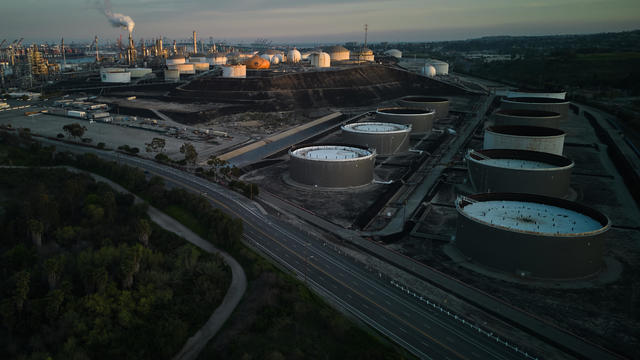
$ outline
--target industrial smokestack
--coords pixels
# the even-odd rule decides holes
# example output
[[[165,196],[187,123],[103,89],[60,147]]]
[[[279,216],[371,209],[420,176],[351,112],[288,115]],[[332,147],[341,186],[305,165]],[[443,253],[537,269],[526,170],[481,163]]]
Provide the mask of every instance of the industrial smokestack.
[[[109,0],[104,0],[103,12],[113,27],[126,28],[130,34],[134,30],[135,23],[130,16],[112,12],[111,5]]]
[[[196,32],[197,31],[193,30],[193,54],[196,54],[198,49],[197,48]]]
[[[63,60],[63,72],[66,67],[66,57],[64,43],[64,38],[62,38],[61,43],[61,49]]]

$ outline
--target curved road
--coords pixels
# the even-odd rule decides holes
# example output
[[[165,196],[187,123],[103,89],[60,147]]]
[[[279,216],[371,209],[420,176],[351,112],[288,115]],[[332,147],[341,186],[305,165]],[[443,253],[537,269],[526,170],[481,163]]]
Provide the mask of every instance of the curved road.
[[[55,146],[77,152],[90,152],[107,159],[118,161],[152,172],[183,188],[202,194],[216,206],[231,215],[242,219],[244,226],[243,240],[249,245],[270,257],[308,283],[313,289],[335,305],[352,314],[420,358],[427,359],[503,359],[526,358],[524,352],[517,352],[514,344],[506,344],[448,311],[400,289],[377,273],[372,273],[328,244],[266,213],[253,202],[239,194],[195,176],[151,161],[92,148],[83,148],[51,141]]]

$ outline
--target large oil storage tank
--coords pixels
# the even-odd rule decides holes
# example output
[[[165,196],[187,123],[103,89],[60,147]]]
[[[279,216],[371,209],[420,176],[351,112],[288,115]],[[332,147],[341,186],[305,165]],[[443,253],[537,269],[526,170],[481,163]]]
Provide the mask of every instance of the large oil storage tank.
[[[206,54],[198,53],[194,54],[192,54],[189,58],[189,62],[192,63],[199,63],[208,62]]]
[[[400,50],[396,49],[392,49],[385,51],[384,55],[392,56],[398,58],[402,58],[402,53]]]
[[[522,109],[500,109],[493,114],[493,123],[496,125],[514,125],[535,126],[555,128],[560,128],[562,117],[560,113],[549,111]]]
[[[101,75],[101,81],[104,83],[130,83],[131,81],[131,73],[129,72],[125,72],[117,71],[113,72],[109,71],[110,72],[103,72]]]
[[[172,69],[179,70],[180,74],[195,74],[195,64],[193,63],[182,63],[184,64],[168,65],[168,69]]]
[[[131,73],[131,78],[140,78],[152,73],[152,69],[150,68],[131,68],[127,70]]]
[[[291,179],[302,184],[321,187],[352,187],[366,185],[373,181],[376,152],[365,147],[355,145],[333,144],[319,144],[315,145],[304,145],[291,148],[289,152],[290,158],[289,170]]]
[[[375,59],[374,54],[372,50],[367,48],[362,48],[364,49],[354,51],[351,56],[352,61],[353,60],[365,62],[373,62]]]
[[[184,56],[178,55],[174,55],[169,57],[166,59],[166,64],[167,66],[171,65],[175,65],[182,64],[186,63],[186,60]]]
[[[223,73],[222,72],[222,77],[227,78],[246,78],[246,66],[244,65],[222,65]]]
[[[449,113],[449,107],[450,101],[446,98],[423,96],[407,96],[402,98],[398,101],[398,105],[408,107],[416,107],[424,109],[435,110],[435,118],[436,120],[448,117]]]
[[[333,46],[326,49],[325,48],[325,52],[329,54],[331,61],[340,61],[349,60],[350,56],[350,51],[347,49],[341,46]]]
[[[301,53],[296,48],[289,50],[289,52],[287,54],[287,62],[292,63],[296,63],[300,61],[301,61],[302,57]]]
[[[270,66],[270,61],[256,55],[254,55],[254,56],[246,60],[245,63],[247,69],[268,69]]]
[[[392,123],[368,122],[361,123],[352,123],[341,126],[343,140],[345,143],[358,145],[375,150],[377,154],[385,156],[408,151],[410,140],[411,125],[407,125]]]
[[[560,114],[562,120],[567,119],[569,111],[569,101],[561,99],[542,97],[517,97],[513,98],[502,98],[500,108],[506,110],[520,110],[524,109],[529,110],[534,110],[555,112]]]
[[[210,69],[210,65],[208,61],[206,62],[193,63],[196,72],[200,72],[207,71]]]
[[[181,80],[180,79],[180,71],[176,69],[166,69],[164,72],[164,80],[167,81],[173,81],[173,82]]]
[[[400,124],[411,125],[413,134],[424,134],[430,132],[433,126],[433,122],[435,118],[435,111],[412,107],[387,107],[383,108],[377,108],[375,119],[380,122],[387,122]]]
[[[483,149],[506,149],[527,150],[545,152],[558,155],[562,155],[563,151],[564,141],[566,134],[564,131],[553,128],[529,126],[494,126],[496,125],[485,128]]]
[[[525,277],[552,279],[570,279],[586,277],[598,273],[603,265],[604,234],[610,227],[610,221],[608,217],[596,210],[567,200],[531,194],[499,193],[484,193],[457,198],[456,203],[458,218],[455,240],[455,245],[461,253],[473,262],[501,271]]]
[[[570,180],[574,162],[566,157],[542,152],[522,150],[502,149],[491,149],[489,150],[473,150],[468,152],[465,157],[468,169],[469,179],[475,191],[479,193],[499,192],[526,193],[562,198],[568,197],[569,192]]]
[[[449,64],[443,61],[437,60],[432,60],[428,61],[428,64],[433,66],[436,70],[436,74],[439,75],[448,75],[449,71]]]
[[[330,67],[331,63],[330,55],[324,52],[314,52],[309,55],[309,58],[311,65],[319,68],[323,68]]]
[[[227,58],[225,54],[219,53],[217,52],[210,55],[212,56],[208,58],[208,61],[210,65],[223,65],[227,63]]]
[[[427,64],[421,69],[421,74],[423,75],[431,78],[436,76],[437,74],[437,72],[434,66]]]

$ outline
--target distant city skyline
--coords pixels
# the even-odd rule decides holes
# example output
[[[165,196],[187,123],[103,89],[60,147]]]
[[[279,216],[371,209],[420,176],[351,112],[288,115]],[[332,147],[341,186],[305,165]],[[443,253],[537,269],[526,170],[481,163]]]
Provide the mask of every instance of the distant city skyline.
[[[130,16],[135,22],[134,37],[149,39],[160,36],[181,39],[190,39],[192,30],[198,31],[199,38],[207,42],[211,36],[215,41],[250,42],[258,38],[266,38],[278,43],[341,43],[351,41],[362,42],[364,37],[363,24],[369,24],[369,42],[380,42],[461,40],[486,36],[507,35],[552,35],[626,31],[640,28],[640,2],[636,0],[409,0],[326,0],[321,2],[309,0],[237,0],[214,3],[204,0],[171,1],[167,0],[113,0],[111,4],[112,12]],[[24,37],[26,42],[41,41],[58,41],[62,37],[71,41],[90,41],[96,34],[102,39],[115,39],[121,35],[126,38],[127,30],[112,27],[104,14],[104,2],[96,0],[58,0],[50,2],[25,0],[6,3],[0,16],[0,40]]]

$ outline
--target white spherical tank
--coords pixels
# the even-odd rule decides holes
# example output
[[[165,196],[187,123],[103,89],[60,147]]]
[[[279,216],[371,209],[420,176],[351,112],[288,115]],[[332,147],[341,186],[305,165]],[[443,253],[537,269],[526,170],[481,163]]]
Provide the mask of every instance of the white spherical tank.
[[[275,65],[280,63],[280,61],[281,61],[279,56],[273,56],[271,60],[271,64]]]
[[[551,154],[562,155],[564,142],[566,134],[563,130],[544,127],[528,126],[491,126],[485,129],[483,147],[486,149],[504,149],[527,150],[551,153]]]
[[[400,50],[396,49],[391,49],[386,51],[385,50],[385,55],[392,56],[398,58],[402,58],[402,53]]]
[[[432,65],[428,65],[427,63],[421,70],[421,74],[428,77],[432,77],[436,76],[437,72],[436,68]]]
[[[222,65],[223,72],[222,76],[225,78],[246,78],[246,65]]]
[[[102,73],[101,77],[101,81],[104,83],[130,83],[131,81],[131,73],[129,72],[123,72],[117,71],[119,72],[106,72]]]
[[[328,54],[324,52],[319,52],[315,53],[312,53],[309,57],[312,66],[314,66],[320,68],[325,68],[330,67],[331,60],[329,54]]]
[[[302,56],[300,52],[296,49],[294,48],[295,49],[290,50],[287,55],[287,62],[291,63],[295,63],[299,62],[302,58]]]

